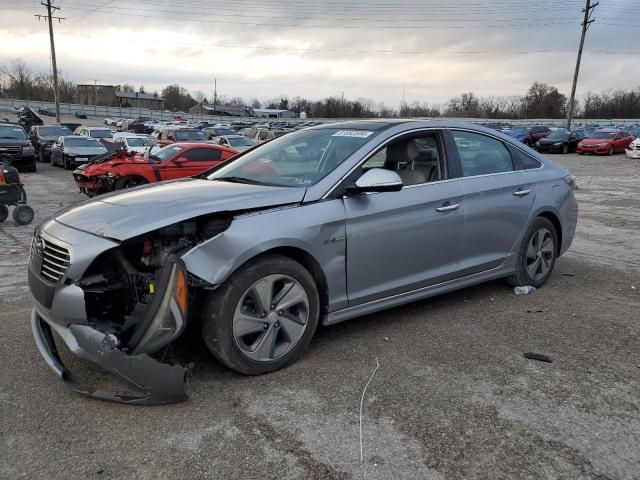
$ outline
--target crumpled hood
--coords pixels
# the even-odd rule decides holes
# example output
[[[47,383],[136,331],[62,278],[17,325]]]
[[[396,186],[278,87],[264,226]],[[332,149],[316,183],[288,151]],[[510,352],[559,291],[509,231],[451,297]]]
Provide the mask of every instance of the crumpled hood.
[[[228,212],[270,207],[301,202],[306,191],[304,187],[279,187],[241,184],[188,178],[180,180],[147,185],[122,192],[115,192],[92,199],[64,210],[52,218],[68,226],[97,235],[122,241],[165,226],[202,215],[219,212]]]

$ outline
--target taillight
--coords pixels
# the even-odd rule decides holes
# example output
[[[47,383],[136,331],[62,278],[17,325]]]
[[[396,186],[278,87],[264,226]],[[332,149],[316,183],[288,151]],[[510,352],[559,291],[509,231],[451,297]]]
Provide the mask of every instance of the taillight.
[[[578,189],[576,181],[576,177],[572,175],[568,175],[564,177],[564,181],[569,185],[572,190],[576,190]]]

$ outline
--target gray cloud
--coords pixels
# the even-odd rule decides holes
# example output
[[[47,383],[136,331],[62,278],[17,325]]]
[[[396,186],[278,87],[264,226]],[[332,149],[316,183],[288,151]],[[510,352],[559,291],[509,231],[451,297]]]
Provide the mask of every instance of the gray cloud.
[[[76,81],[95,79],[116,83],[144,84],[148,90],[159,90],[168,83],[179,83],[189,89],[210,93],[214,76],[218,79],[220,91],[228,96],[269,98],[284,94],[315,98],[344,93],[349,98],[366,97],[396,105],[405,87],[408,100],[440,102],[465,90],[482,95],[521,95],[535,79],[553,84],[568,94],[579,35],[581,0],[540,0],[535,4],[513,0],[421,0],[376,0],[347,3],[282,0],[188,0],[171,2],[164,0],[57,0],[66,21],[56,26],[59,68]],[[639,54],[634,41],[638,28],[611,25],[637,25],[632,19],[640,16],[640,7],[632,0],[601,0],[596,22],[589,31],[578,92],[634,87],[640,74]],[[20,56],[36,70],[49,69],[48,39],[45,24],[34,19],[33,13],[44,13],[38,2],[29,0],[5,0],[0,3],[0,38],[5,46],[0,51],[0,64]],[[387,28],[399,26],[419,28]]]

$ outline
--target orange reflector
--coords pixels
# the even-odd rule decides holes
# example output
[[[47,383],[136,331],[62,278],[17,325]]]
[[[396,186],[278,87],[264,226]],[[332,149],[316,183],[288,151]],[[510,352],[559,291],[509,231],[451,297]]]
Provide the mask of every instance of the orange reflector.
[[[153,246],[152,242],[148,240],[143,243],[143,256],[147,256],[148,255],[152,252]]]
[[[183,316],[186,317],[187,307],[187,291],[186,278],[185,274],[181,269],[177,273],[175,292],[175,298]]]

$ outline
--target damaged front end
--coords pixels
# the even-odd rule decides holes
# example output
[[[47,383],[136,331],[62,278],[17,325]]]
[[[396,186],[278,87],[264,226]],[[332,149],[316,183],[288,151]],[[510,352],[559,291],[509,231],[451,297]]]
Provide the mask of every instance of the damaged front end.
[[[180,336],[186,327],[189,308],[195,289],[188,286],[196,281],[190,278],[180,255],[204,238],[227,227],[227,220],[204,218],[172,225],[116,244],[101,239],[109,248],[104,248],[92,258],[76,246],[97,238],[50,221],[54,235],[61,230],[73,237],[68,244],[43,230],[35,232],[28,273],[30,289],[36,302],[32,315],[32,327],[37,347],[49,366],[72,390],[96,398],[131,404],[167,404],[187,400],[186,369],[179,365],[169,365],[158,361],[151,356]],[[82,384],[63,364],[53,339],[54,331],[74,354],[98,365],[111,373],[128,387],[128,393],[114,393]],[[73,265],[84,262],[82,257],[87,257],[86,267],[74,269]]]

